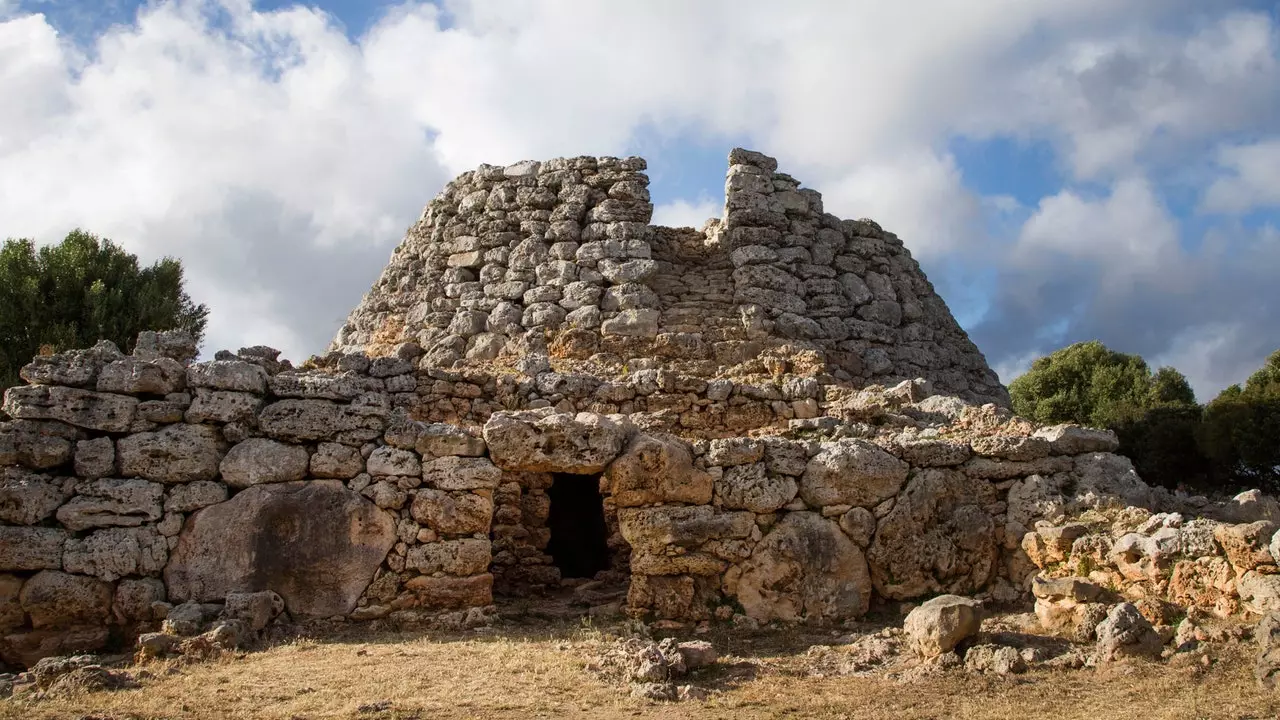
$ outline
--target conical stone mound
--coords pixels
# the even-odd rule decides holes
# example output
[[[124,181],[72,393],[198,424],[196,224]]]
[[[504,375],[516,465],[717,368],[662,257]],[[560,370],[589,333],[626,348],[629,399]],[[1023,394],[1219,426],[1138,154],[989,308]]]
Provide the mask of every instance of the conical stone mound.
[[[433,200],[394,252],[387,267],[336,336],[329,350],[384,355],[401,343],[416,343],[426,352],[424,364],[446,368],[511,363],[532,374],[551,368],[551,361],[640,369],[668,368],[702,378],[777,373],[771,363],[785,362],[787,371],[860,386],[893,385],[905,379],[926,378],[939,393],[1008,406],[1008,394],[898,237],[868,220],[843,220],[823,211],[822,195],[777,170],[776,159],[736,148],[730,153],[723,218],[709,220],[703,229],[654,227],[644,158],[583,157],[521,162],[505,168],[485,165],[457,177]]]

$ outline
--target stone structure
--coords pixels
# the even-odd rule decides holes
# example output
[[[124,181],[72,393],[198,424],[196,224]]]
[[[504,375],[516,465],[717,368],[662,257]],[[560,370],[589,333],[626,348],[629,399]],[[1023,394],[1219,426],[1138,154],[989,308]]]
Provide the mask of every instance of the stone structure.
[[[630,579],[626,612],[651,621],[827,622],[859,617],[875,602],[958,594],[1013,600],[1094,547],[1077,548],[1087,529],[1062,527],[1065,514],[1137,506],[1191,512],[1189,501],[1143,485],[1109,433],[1064,426],[1039,429],[1006,409],[1007,396],[896,238],[867,221],[839,222],[763,155],[732,152],[725,217],[701,233],[650,227],[642,160],[599,158],[481,168],[454,181],[430,206],[327,354],[296,368],[261,345],[200,362],[181,335],[146,333],[131,356],[108,344],[36,359],[21,372],[28,385],[6,391],[0,433],[0,658],[13,665],[90,649],[178,618],[203,618],[228,597],[274,590],[291,617],[410,622],[483,612],[497,594],[539,593],[572,576]],[[1279,596],[1269,526],[1208,537],[1181,529],[1182,545],[1159,533],[1097,547],[1127,575],[1182,569],[1178,592],[1225,593],[1262,605]],[[1072,584],[1044,589],[1045,616],[1076,618],[1094,596]],[[1211,556],[1220,543],[1230,560],[1160,565],[1173,546]],[[1241,509],[1234,522],[1264,519]]]
[[[723,218],[710,220],[701,231],[648,226],[652,213],[644,160],[588,157],[481,167],[452,181],[430,204],[393,255],[387,268],[335,338],[331,350],[377,353],[396,343],[413,342],[425,349],[430,364],[439,368],[555,349],[561,357],[616,367],[633,358],[654,358],[664,367],[703,379],[751,372],[763,352],[783,347],[785,355],[805,354],[816,369],[855,386],[890,385],[915,377],[929,380],[937,391],[977,402],[1009,403],[1007,393],[898,238],[870,221],[842,220],[824,211],[821,195],[780,172],[773,158],[739,149],[730,153]]]

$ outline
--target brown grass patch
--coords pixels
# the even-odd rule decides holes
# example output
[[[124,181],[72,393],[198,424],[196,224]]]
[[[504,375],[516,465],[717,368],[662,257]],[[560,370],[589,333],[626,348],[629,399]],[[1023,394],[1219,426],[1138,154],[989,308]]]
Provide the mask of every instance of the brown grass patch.
[[[338,718],[394,719],[616,717],[697,718],[962,718],[1023,719],[1029,716],[1068,718],[1275,718],[1280,705],[1272,695],[1258,690],[1250,676],[1250,646],[1216,646],[1211,668],[1192,662],[1119,664],[1098,670],[1038,671],[1011,677],[977,676],[956,671],[904,683],[880,677],[814,677],[802,651],[829,636],[803,631],[734,635],[719,633],[711,640],[729,656],[691,681],[718,690],[708,701],[667,704],[631,699],[625,687],[612,685],[584,667],[610,639],[598,631],[565,625],[454,636],[356,632],[315,640],[309,639],[197,665],[152,662],[140,689],[93,693],[32,703],[0,702],[0,718],[43,720],[86,717],[117,720],[236,718],[287,720]]]

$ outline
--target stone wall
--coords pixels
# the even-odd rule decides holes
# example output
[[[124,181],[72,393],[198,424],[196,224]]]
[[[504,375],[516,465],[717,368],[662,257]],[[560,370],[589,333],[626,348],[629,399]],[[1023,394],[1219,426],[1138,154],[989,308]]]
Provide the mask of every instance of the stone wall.
[[[774,347],[815,355],[814,370],[859,387],[923,377],[941,391],[977,402],[1008,404],[1008,395],[898,238],[870,221],[846,221],[823,211],[821,195],[776,170],[776,161],[758,153],[735,149],[730,155],[724,218],[709,221],[702,231],[653,227],[643,158],[560,158],[541,163],[528,161],[504,168],[486,165],[455,178],[430,204],[393,254],[385,270],[336,336],[331,349],[380,355],[402,341],[418,343],[436,368],[477,367],[504,360],[535,372],[546,354],[627,367],[655,359],[702,379],[735,375],[735,367]]]

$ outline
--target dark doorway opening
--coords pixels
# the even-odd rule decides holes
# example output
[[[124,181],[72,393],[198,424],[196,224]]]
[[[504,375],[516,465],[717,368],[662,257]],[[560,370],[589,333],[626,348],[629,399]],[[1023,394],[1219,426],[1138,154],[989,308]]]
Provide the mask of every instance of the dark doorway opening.
[[[607,542],[608,534],[598,476],[555,474],[548,492],[550,504],[548,523],[550,535],[547,551],[564,578],[593,578],[598,571],[609,569],[610,554]]]

